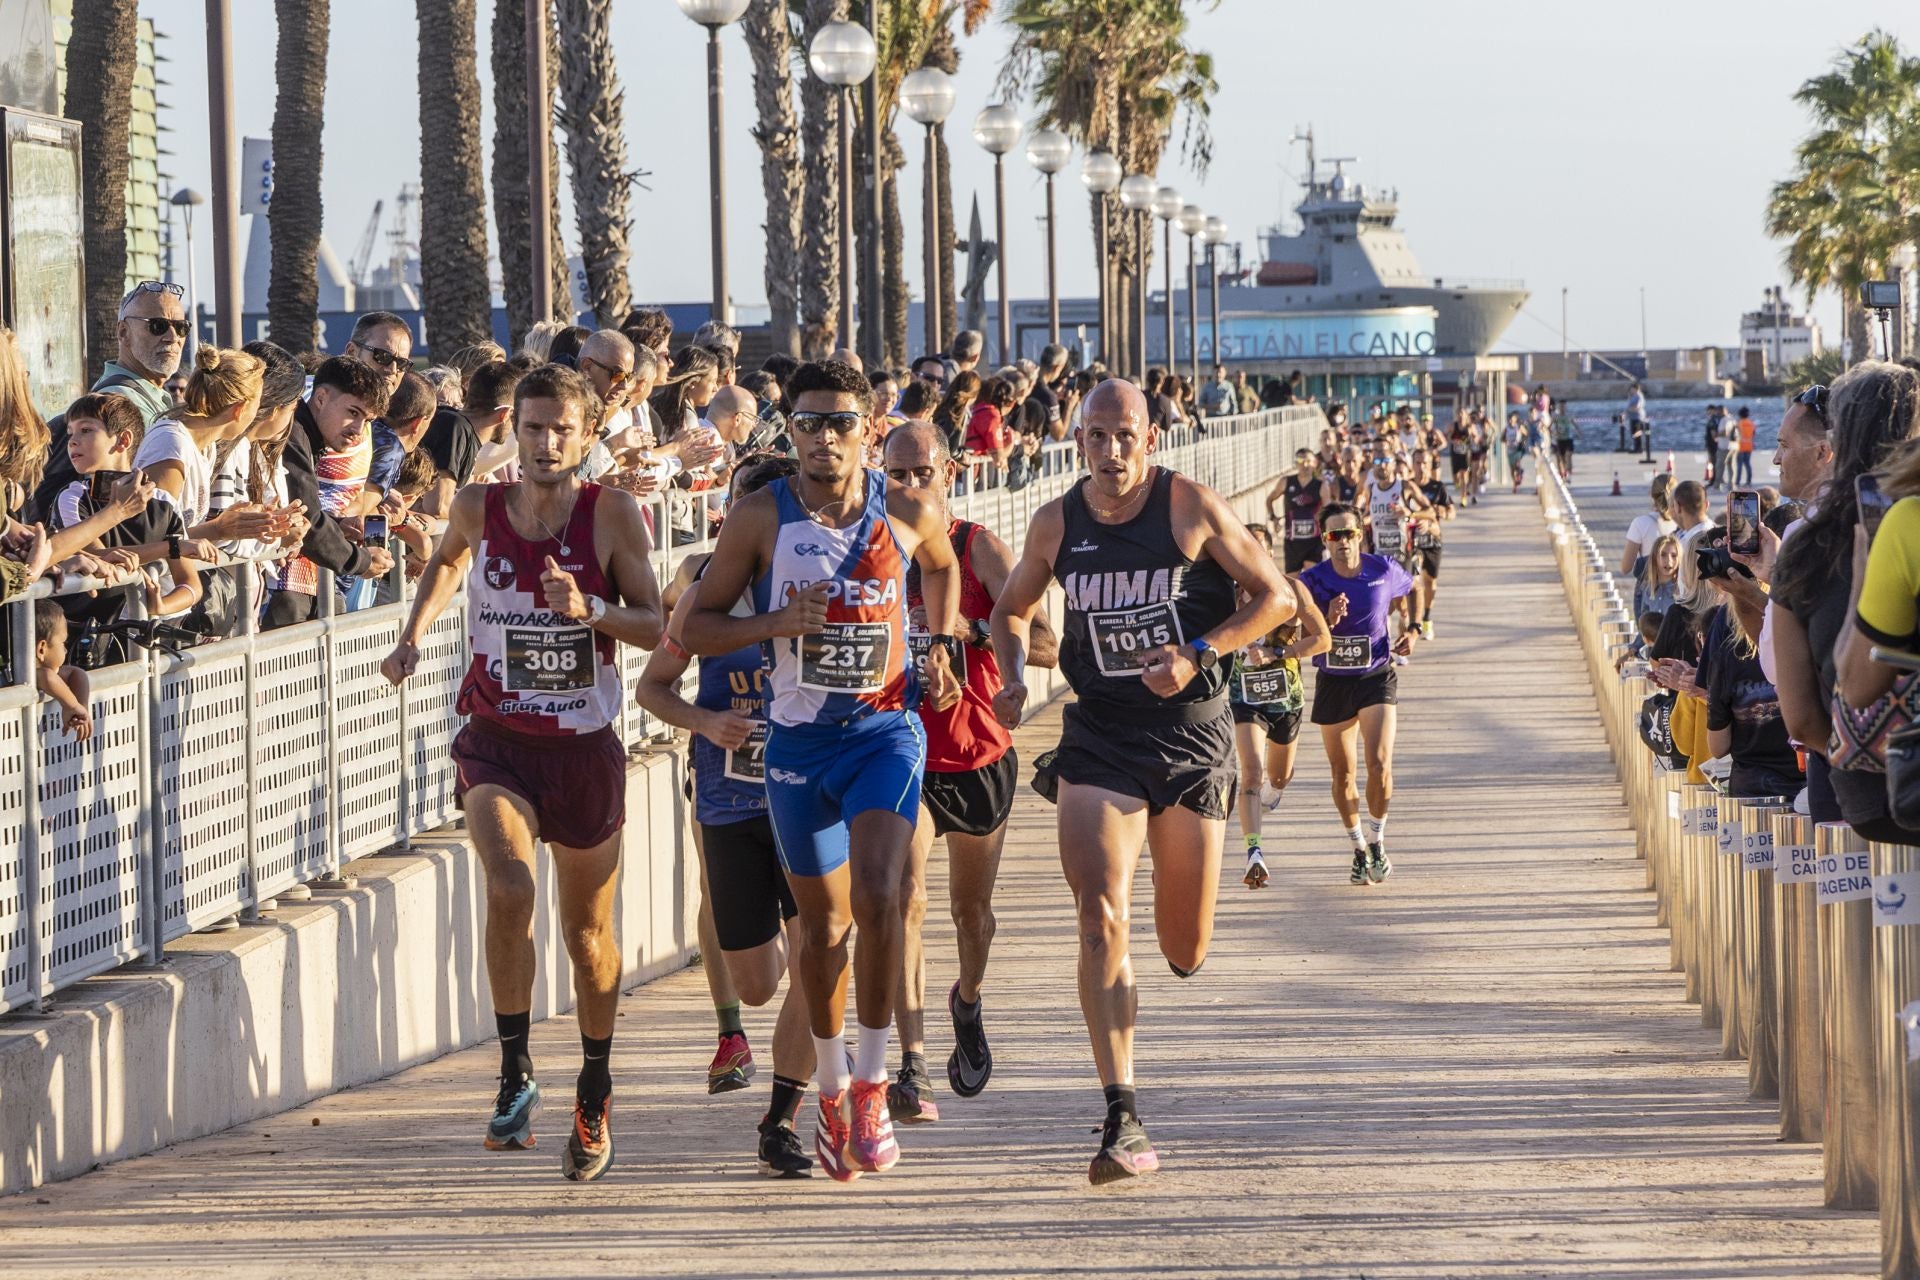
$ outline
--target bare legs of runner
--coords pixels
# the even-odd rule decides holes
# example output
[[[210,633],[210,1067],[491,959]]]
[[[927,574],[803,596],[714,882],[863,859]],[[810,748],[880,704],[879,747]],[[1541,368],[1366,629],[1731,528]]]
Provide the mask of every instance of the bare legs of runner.
[[[978,1003],[997,922],[992,909],[992,898],[1005,839],[1005,825],[986,837],[952,833],[945,837],[949,855],[949,911],[955,926],[958,957],[957,974],[960,999],[967,1004]],[[930,817],[923,807],[902,892],[904,931],[903,968],[896,1000],[896,1018],[903,1051],[924,1052],[925,973],[922,933],[927,906],[926,867],[935,838]]]
[[[850,843],[856,853],[848,862],[823,876],[788,876],[799,914],[795,921],[802,948],[799,965],[812,1035],[825,1039],[842,1034],[848,977],[856,977],[856,1012],[863,1027],[890,1027],[904,938],[899,902],[914,829],[899,815],[881,809],[858,813],[851,824]],[[851,928],[858,926],[859,946],[849,966],[848,939]]]
[[[1359,823],[1359,809],[1356,785],[1356,736],[1364,746],[1367,776],[1366,793],[1368,814],[1376,819],[1385,819],[1393,790],[1391,766],[1396,727],[1396,706],[1376,705],[1363,708],[1357,718],[1338,725],[1320,726],[1330,766],[1332,798],[1344,826],[1351,827]]]

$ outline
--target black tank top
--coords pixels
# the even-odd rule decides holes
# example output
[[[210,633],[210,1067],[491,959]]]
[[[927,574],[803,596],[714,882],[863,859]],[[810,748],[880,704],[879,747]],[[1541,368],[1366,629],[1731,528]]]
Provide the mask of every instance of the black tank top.
[[[1223,568],[1211,559],[1191,560],[1182,553],[1173,535],[1171,513],[1172,471],[1156,467],[1150,495],[1139,513],[1123,524],[1100,524],[1085,504],[1084,481],[1068,491],[1063,500],[1063,535],[1052,573],[1065,592],[1067,612],[1060,644],[1060,667],[1081,702],[1097,707],[1158,711],[1168,722],[1182,719],[1172,709],[1213,701],[1224,689],[1227,663],[1199,672],[1179,694],[1164,700],[1147,688],[1141,675],[1148,652],[1164,644],[1186,645],[1222,624],[1237,610],[1235,583]]]
[[[1283,532],[1284,539],[1290,541],[1314,541],[1317,537],[1317,517],[1322,504],[1322,485],[1317,477],[1303,484],[1296,475],[1289,475],[1286,480],[1284,499],[1286,526]]]

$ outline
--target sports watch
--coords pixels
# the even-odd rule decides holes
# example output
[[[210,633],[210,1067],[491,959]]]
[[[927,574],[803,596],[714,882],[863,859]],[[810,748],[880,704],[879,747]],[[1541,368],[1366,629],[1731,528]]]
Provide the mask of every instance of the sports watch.
[[[1210,671],[1217,665],[1219,658],[1218,652],[1202,637],[1190,642],[1189,646],[1193,652],[1195,662],[1201,671]]]
[[[930,636],[930,647],[938,647],[945,651],[951,665],[958,669],[964,661],[964,649],[960,639],[950,634],[935,634]]]

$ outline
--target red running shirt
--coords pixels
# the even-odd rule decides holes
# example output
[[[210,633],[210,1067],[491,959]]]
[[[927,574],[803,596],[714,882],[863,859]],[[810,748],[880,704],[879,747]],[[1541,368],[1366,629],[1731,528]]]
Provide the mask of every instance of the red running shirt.
[[[1011,746],[1011,733],[992,713],[992,699],[1004,685],[992,649],[969,644],[964,646],[966,673],[960,701],[943,712],[932,712],[923,700],[919,710],[927,738],[927,771],[943,773],[969,772],[997,761]],[[950,522],[949,537],[960,563],[962,589],[958,616],[965,622],[990,619],[995,600],[971,568],[971,547],[982,526],[957,519]],[[908,572],[909,642],[918,663],[928,647],[928,632],[917,564]]]

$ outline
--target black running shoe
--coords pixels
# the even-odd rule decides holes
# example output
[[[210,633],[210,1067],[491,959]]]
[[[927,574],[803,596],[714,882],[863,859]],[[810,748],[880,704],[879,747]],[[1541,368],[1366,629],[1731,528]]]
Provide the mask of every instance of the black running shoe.
[[[563,1173],[569,1180],[586,1182],[600,1178],[614,1163],[614,1146],[609,1127],[610,1097],[594,1102],[577,1099],[572,1129],[563,1163]]]
[[[949,992],[949,1009],[955,1033],[956,1046],[948,1061],[949,1082],[956,1095],[965,1098],[977,1096],[986,1086],[992,1075],[993,1059],[983,1027],[980,1004],[974,1005],[975,1013],[969,1018],[962,1014],[957,982]]]
[[[792,1128],[782,1123],[763,1121],[759,1127],[758,1155],[757,1168],[761,1176],[791,1179],[813,1177],[814,1162],[805,1152],[804,1145]]]
[[[1366,874],[1373,883],[1381,883],[1391,874],[1392,866],[1381,843],[1371,843],[1369,847],[1366,863]]]
[[[887,1099],[890,1118],[897,1124],[919,1124],[936,1122],[939,1118],[939,1110],[932,1096],[932,1082],[924,1072],[903,1067],[896,1079],[888,1084]]]
[[[1365,885],[1368,881],[1368,852],[1356,849],[1353,856],[1353,861],[1350,876],[1350,883],[1354,885]]]
[[[1131,1116],[1117,1122],[1110,1117],[1103,1128],[1101,1148],[1090,1164],[1089,1175],[1091,1184],[1102,1185],[1154,1172],[1159,1168],[1158,1157],[1139,1121]]]

